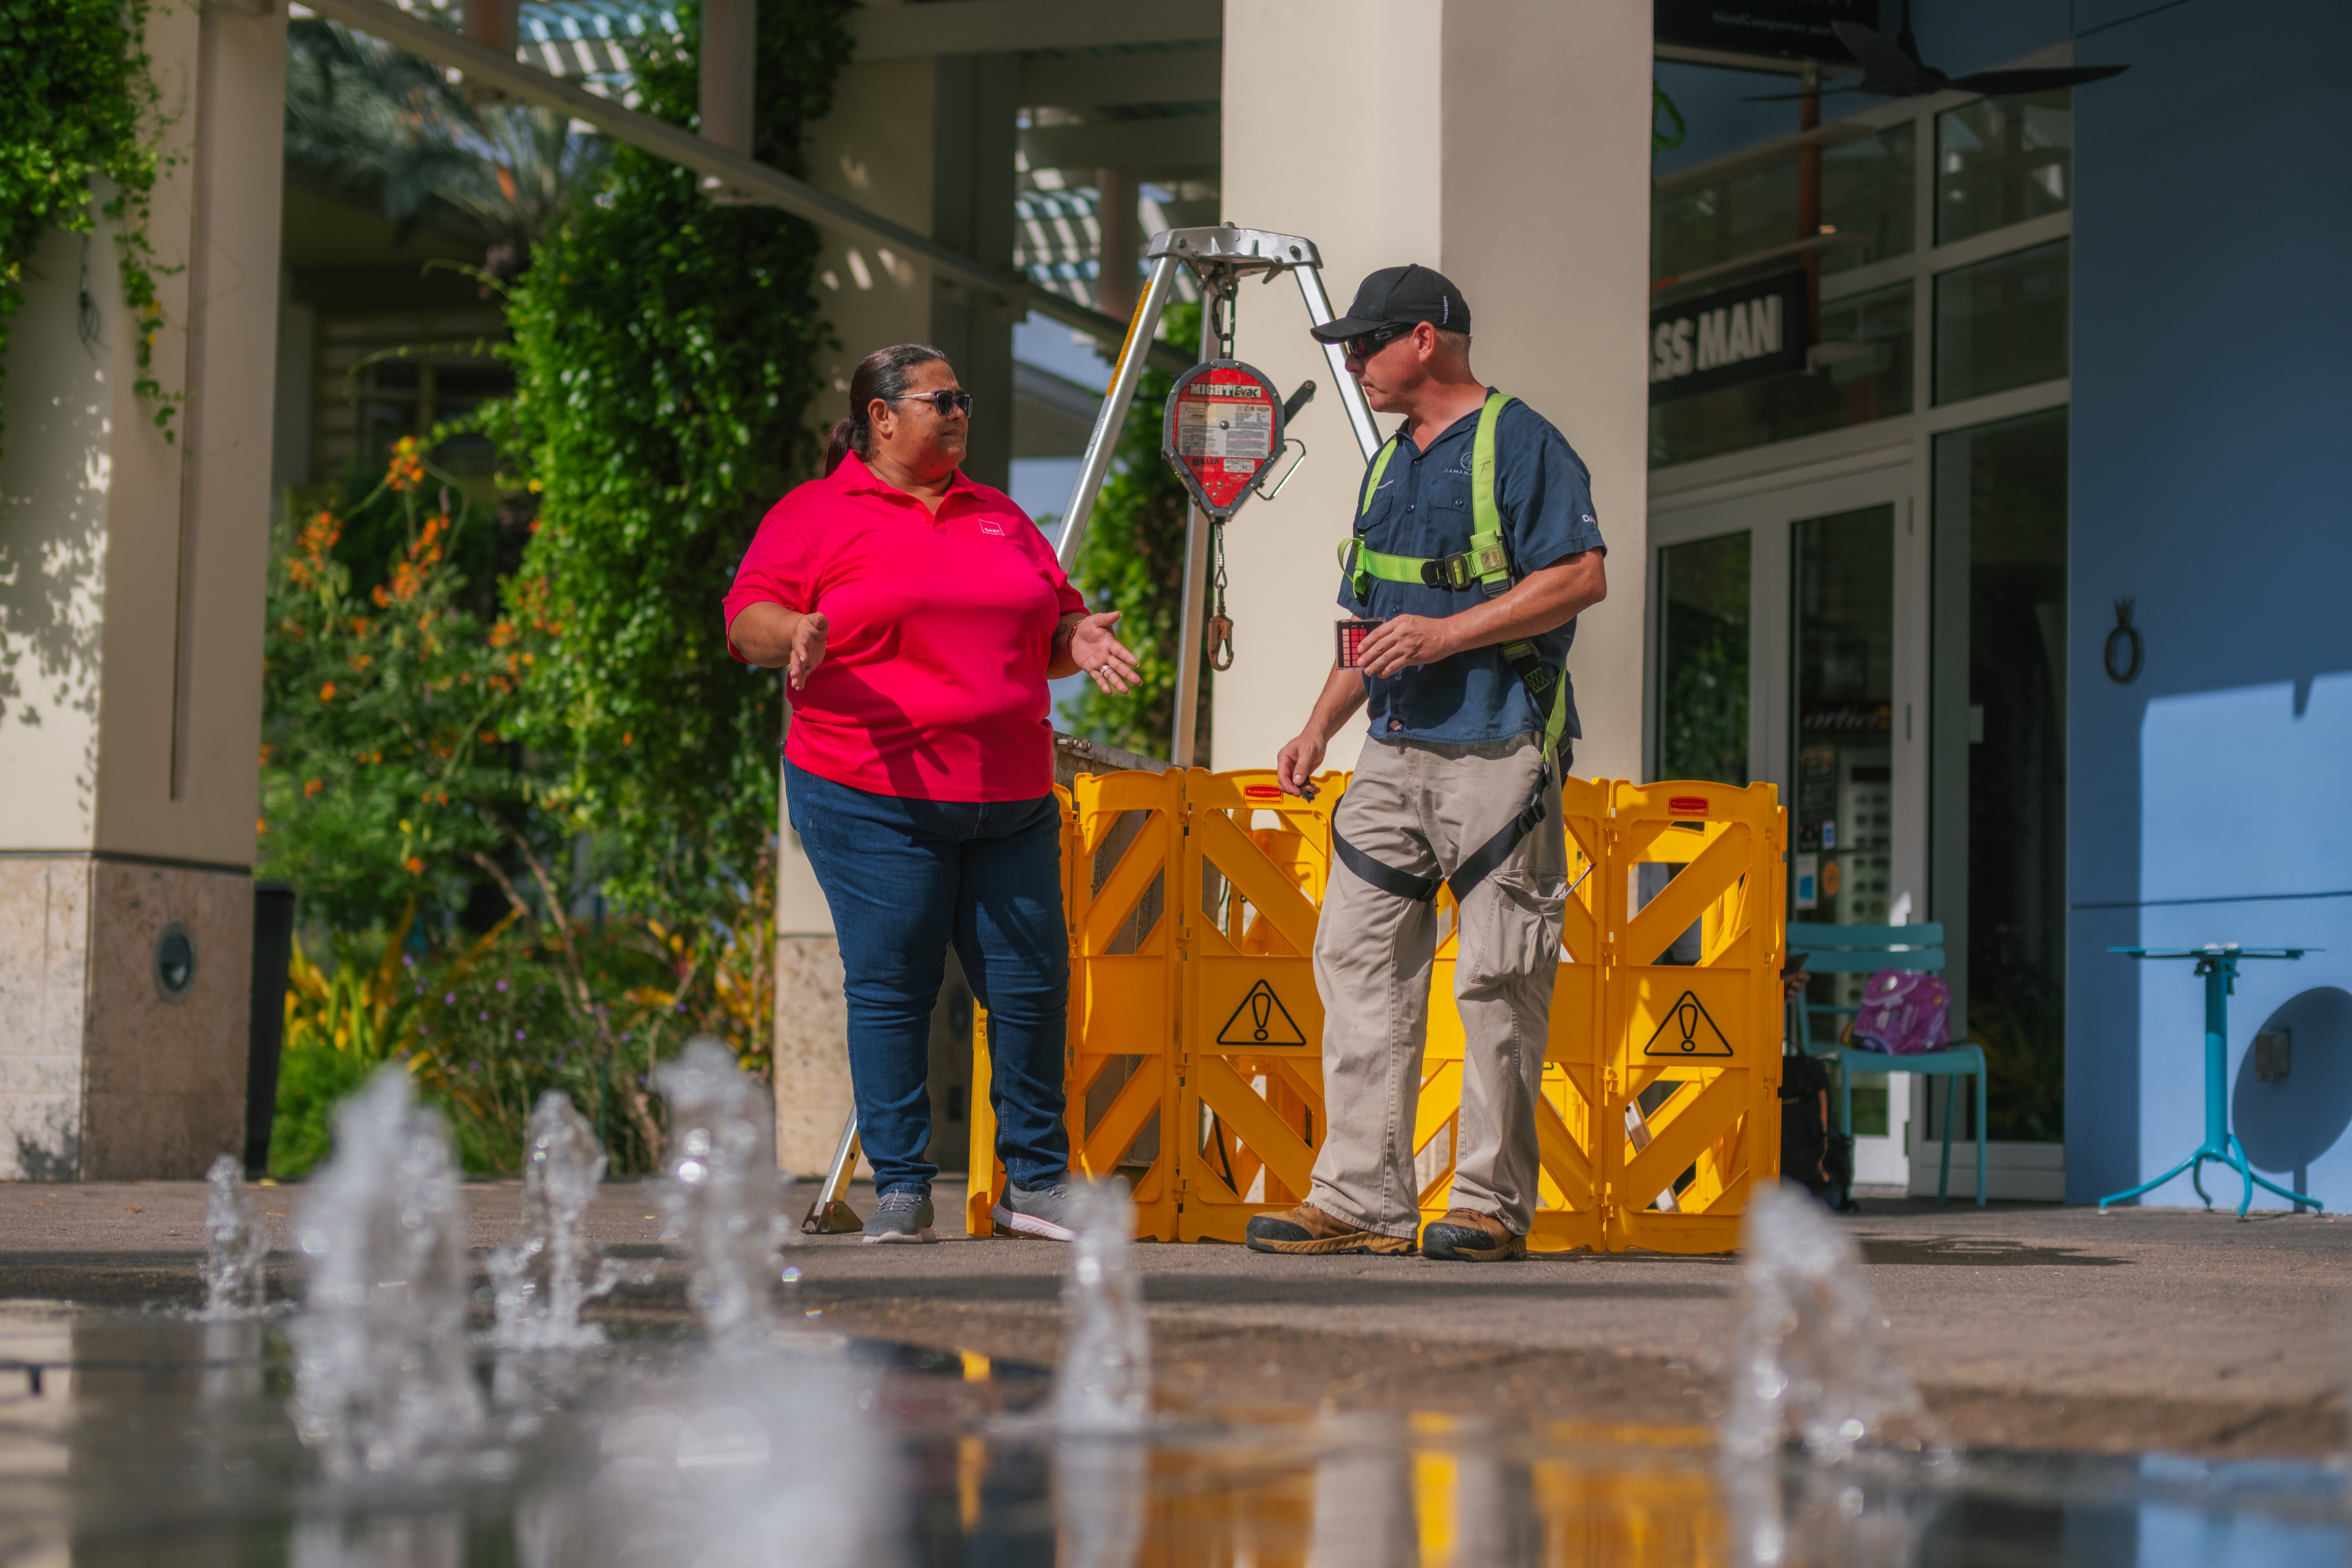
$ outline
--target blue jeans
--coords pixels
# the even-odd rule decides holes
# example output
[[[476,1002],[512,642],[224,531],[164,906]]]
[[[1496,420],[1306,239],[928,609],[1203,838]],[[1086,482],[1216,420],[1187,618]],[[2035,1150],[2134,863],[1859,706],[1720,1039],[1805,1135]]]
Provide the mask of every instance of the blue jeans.
[[[998,1120],[998,1152],[1013,1184],[1033,1190],[1066,1180],[1069,1145],[1064,1121],[1068,941],[1062,902],[1058,811],[1054,796],[997,803],[930,802],[868,793],[827,780],[785,762],[788,814],[833,911],[845,973],[848,1053],[863,1148],[881,1193],[924,1188],[938,1170],[923,1159],[932,1121],[927,1081],[930,1019],[942,982],[946,949],[952,942],[979,1004],[988,1010],[992,1081],[987,1087]]]

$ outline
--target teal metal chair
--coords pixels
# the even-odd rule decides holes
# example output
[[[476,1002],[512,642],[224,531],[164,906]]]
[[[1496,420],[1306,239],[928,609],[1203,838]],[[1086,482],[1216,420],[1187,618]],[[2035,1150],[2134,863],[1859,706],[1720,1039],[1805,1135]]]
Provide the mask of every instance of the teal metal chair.
[[[1978,1206],[1986,1205],[1987,1067],[1982,1049],[1972,1044],[1958,1043],[1936,1053],[1896,1055],[1852,1048],[1833,1040],[1817,1047],[1811,1031],[1814,1013],[1854,1015],[1859,1007],[1817,1004],[1801,997],[1796,1000],[1799,1047],[1808,1055],[1839,1065],[1839,1123],[1841,1131],[1851,1137],[1851,1077],[1856,1072],[1974,1077]],[[1802,956],[1811,973],[1873,973],[1888,969],[1937,973],[1944,968],[1943,929],[1939,921],[1900,926],[1874,927],[1792,923],[1786,928],[1790,957]],[[1946,1092],[1938,1202],[1948,1201],[1955,1095]]]

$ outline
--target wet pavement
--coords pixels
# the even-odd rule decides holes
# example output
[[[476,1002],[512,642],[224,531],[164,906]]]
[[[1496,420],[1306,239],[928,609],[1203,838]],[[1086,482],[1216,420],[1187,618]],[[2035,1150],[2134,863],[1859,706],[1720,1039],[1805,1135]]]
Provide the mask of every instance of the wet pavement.
[[[2330,1216],[2131,1210],[2106,1215],[2049,1205],[1867,1200],[1851,1226],[1889,1325],[1888,1341],[1954,1438],[1970,1446],[2043,1452],[2320,1459],[2344,1449],[2352,1228]],[[1203,1245],[1137,1247],[1162,1409],[1182,1417],[1481,1419],[1697,1432],[1718,1412],[1737,1270],[1729,1258],[1570,1255],[1489,1267],[1372,1258],[1289,1259]],[[793,1249],[789,1311],[826,1330],[1048,1367],[1059,1356],[1064,1249],[1045,1242],[955,1237],[932,1247],[867,1247],[852,1237],[811,1238]],[[0,1295],[117,1306],[197,1300],[204,1186],[194,1183],[0,1187]],[[682,1321],[681,1268],[665,1246],[650,1185],[608,1184],[590,1218],[594,1238],[630,1265],[630,1279],[592,1315],[651,1329]],[[519,1191],[510,1182],[466,1188],[478,1257],[513,1231]],[[257,1192],[274,1236],[276,1289],[297,1279],[283,1228],[296,1187]],[[960,1187],[936,1194],[944,1235],[961,1215]]]

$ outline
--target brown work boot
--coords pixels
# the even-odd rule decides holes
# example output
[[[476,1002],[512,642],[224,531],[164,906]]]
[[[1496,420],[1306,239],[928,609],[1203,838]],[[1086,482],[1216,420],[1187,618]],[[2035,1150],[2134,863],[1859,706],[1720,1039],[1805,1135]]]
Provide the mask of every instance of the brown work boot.
[[[1499,1217],[1472,1209],[1456,1207],[1425,1227],[1420,1251],[1428,1258],[1472,1261],[1498,1261],[1522,1259],[1528,1255],[1525,1237],[1512,1234]]]
[[[1304,1202],[1285,1214],[1255,1215],[1246,1225],[1246,1246],[1259,1252],[1301,1255],[1370,1254],[1409,1257],[1414,1250],[1414,1240],[1358,1228],[1354,1225]]]

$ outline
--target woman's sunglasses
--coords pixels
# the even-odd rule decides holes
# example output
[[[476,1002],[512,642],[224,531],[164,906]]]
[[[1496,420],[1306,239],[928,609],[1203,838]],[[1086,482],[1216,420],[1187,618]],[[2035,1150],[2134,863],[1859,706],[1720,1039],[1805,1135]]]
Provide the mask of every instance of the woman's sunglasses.
[[[1367,361],[1389,342],[1401,336],[1411,333],[1412,323],[1392,323],[1368,333],[1343,340],[1342,346],[1347,357],[1360,361]]]
[[[969,418],[973,405],[973,395],[967,391],[941,390],[936,392],[905,395],[892,401],[928,402],[941,419],[950,416],[951,411],[960,411]]]

